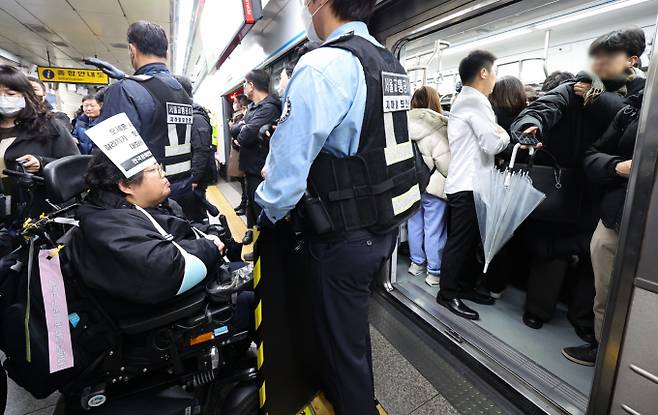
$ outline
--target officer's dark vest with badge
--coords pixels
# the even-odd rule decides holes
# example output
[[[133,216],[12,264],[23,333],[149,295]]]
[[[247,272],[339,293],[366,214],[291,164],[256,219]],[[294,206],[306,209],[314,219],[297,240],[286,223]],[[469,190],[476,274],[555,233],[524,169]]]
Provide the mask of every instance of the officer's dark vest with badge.
[[[305,211],[317,234],[324,235],[333,235],[361,229],[366,229],[376,233],[383,233],[395,229],[418,208],[423,188],[416,164],[416,151],[408,134],[408,114],[412,92],[407,74],[399,62],[388,50],[376,46],[362,37],[349,34],[322,46],[347,50],[358,58],[364,71],[367,88],[367,96],[363,123],[357,154],[339,159],[322,151],[311,166],[308,183],[308,192],[304,199]],[[328,220],[318,226],[318,208]]]
[[[191,132],[193,120],[193,112],[192,101],[183,89],[177,90],[170,87],[162,80],[155,76],[141,75],[130,76],[130,79],[137,81],[147,90],[156,102],[155,112],[153,118],[153,134],[149,137],[143,137],[157,161],[163,164],[167,178],[171,181],[182,180],[191,177]]]

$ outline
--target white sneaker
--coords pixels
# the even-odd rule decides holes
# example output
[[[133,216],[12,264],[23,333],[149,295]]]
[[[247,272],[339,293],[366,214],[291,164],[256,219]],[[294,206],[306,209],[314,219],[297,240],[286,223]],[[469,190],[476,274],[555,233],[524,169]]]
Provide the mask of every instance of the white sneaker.
[[[415,263],[412,262],[408,270],[408,273],[414,276],[418,276],[425,272],[426,268],[424,265],[419,265]]]
[[[425,278],[425,283],[433,287],[438,286],[440,283],[440,277],[439,275],[429,274],[428,272],[426,279]]]

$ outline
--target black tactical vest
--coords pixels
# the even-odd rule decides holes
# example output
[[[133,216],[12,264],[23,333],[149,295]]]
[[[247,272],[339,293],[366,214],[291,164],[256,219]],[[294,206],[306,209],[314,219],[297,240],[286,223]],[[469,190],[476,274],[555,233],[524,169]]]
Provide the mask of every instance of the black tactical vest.
[[[347,50],[358,58],[364,71],[367,88],[366,106],[358,150],[356,154],[348,157],[338,158],[322,152],[311,166],[308,183],[309,196],[320,199],[331,224],[329,235],[364,229],[377,233],[387,232],[397,227],[418,208],[422,190],[419,184],[419,173],[416,167],[414,146],[409,138],[407,113],[410,108],[411,88],[407,74],[399,62],[388,50],[376,46],[362,37],[349,34],[322,46]]]
[[[193,120],[193,112],[192,101],[183,89],[177,90],[172,88],[156,76],[137,75],[129,78],[139,82],[150,94],[156,102],[156,106],[153,121],[152,135],[148,137],[143,137],[157,161],[163,164],[167,178],[171,181],[177,181],[191,177],[191,132]]]

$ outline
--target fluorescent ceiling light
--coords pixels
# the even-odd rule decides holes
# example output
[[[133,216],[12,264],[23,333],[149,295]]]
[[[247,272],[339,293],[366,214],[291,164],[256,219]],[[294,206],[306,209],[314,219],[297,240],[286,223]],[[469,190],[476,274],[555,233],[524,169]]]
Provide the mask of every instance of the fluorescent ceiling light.
[[[588,18],[623,8],[647,2],[649,0],[627,0],[623,1],[616,1],[601,6],[595,7],[561,17],[541,23],[535,26],[538,29],[548,29],[560,25]]]
[[[505,32],[495,35],[464,43],[447,49],[443,51],[443,56],[469,50],[474,50],[486,45],[521,36],[532,32],[532,28],[525,27]]]
[[[647,2],[648,0],[625,0],[621,1],[616,1],[599,6],[572,13],[537,24],[533,24],[520,28],[472,41],[467,42],[453,46],[443,51],[444,56],[468,50],[473,50],[489,44],[528,34],[536,30],[543,30],[564,24],[588,18],[623,8],[632,6]]]
[[[474,11],[482,8],[489,5],[497,2],[499,0],[492,0],[488,1],[481,2],[475,5],[458,11],[445,16],[437,20],[431,22],[416,29],[411,32],[411,34],[415,34],[426,30],[441,24],[447,21],[457,18]]]
[[[175,73],[182,75],[184,70],[187,47],[187,45],[189,38],[193,9],[193,0],[178,0],[177,26],[177,30],[175,46],[176,46],[175,67]]]

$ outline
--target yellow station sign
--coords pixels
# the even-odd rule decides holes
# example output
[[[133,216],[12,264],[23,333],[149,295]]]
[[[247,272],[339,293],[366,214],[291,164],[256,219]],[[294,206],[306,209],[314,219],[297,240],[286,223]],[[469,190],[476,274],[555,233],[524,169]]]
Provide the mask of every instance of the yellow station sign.
[[[41,67],[40,65],[37,69],[39,79],[45,82],[67,83],[76,84],[96,84],[105,85],[109,84],[109,78],[106,74],[99,70],[93,70],[81,68],[48,67]]]

